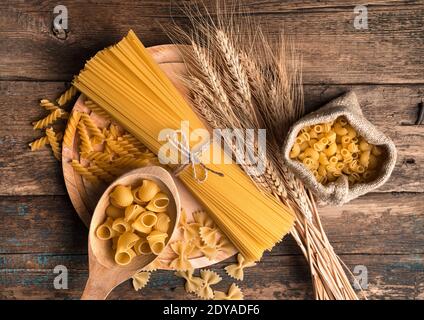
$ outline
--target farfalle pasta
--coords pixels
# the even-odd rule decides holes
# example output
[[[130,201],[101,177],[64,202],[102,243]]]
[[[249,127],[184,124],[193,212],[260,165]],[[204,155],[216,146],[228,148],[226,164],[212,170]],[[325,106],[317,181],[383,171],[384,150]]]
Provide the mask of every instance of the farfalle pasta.
[[[228,290],[228,292],[227,293],[219,291],[215,291],[214,294],[214,300],[243,300],[244,297],[242,292],[240,288],[235,284],[233,283]]]
[[[188,222],[187,218],[187,214],[185,210],[183,209],[182,208],[180,218],[179,227],[182,231],[184,240],[189,241],[194,239],[199,236],[199,230],[200,224],[191,222]]]
[[[187,293],[194,293],[198,292],[203,285],[204,284],[204,280],[202,278],[193,276],[193,269],[189,269],[191,270],[183,271],[176,271],[175,275],[182,278],[186,281],[184,286]]]
[[[220,282],[222,279],[216,272],[209,270],[201,270],[200,273],[201,277],[203,281],[203,285],[200,288],[196,293],[201,299],[212,299],[214,298],[214,294],[213,289],[210,287]]]
[[[137,291],[145,287],[149,281],[150,279],[151,273],[146,271],[142,271],[133,275],[132,279],[132,283],[135,290],[136,291]]]
[[[177,241],[170,244],[170,245],[173,251],[177,256],[176,258],[171,261],[170,266],[173,269],[177,271],[184,271],[188,270],[192,268],[192,266],[189,260],[190,255],[193,249],[194,249],[194,245],[190,242]]]
[[[246,260],[241,254],[238,254],[237,257],[238,262],[237,264],[233,264],[226,267],[225,268],[226,271],[229,276],[237,280],[243,281],[244,277],[244,269],[250,267],[252,267],[256,265],[256,263],[251,261]]]
[[[139,186],[132,186],[118,185],[113,188],[109,195],[109,204],[105,210],[106,218],[105,222],[97,227],[96,232],[97,238],[107,241],[111,241],[111,246],[114,253],[114,258],[116,263],[123,266],[128,265],[135,256],[151,254],[159,255],[164,249],[170,230],[170,218],[166,212],[157,213],[146,209],[148,202],[134,203],[134,190],[139,190]],[[151,196],[150,202],[157,194],[161,194],[159,198],[164,198],[165,193],[163,193],[155,182],[150,180],[143,180],[140,185],[145,187],[146,193],[153,193],[147,189],[146,185],[157,193]],[[169,200],[165,204],[161,202],[161,209],[168,210]],[[188,249],[185,247],[180,250],[176,250],[184,255],[184,251]],[[186,261],[182,259],[183,263],[178,265],[187,265]],[[147,185],[144,181],[148,181]]]

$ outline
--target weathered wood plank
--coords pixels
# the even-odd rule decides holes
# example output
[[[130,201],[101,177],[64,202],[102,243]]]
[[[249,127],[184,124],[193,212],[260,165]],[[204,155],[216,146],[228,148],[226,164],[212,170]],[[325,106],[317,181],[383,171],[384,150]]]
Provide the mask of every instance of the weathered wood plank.
[[[324,227],[336,252],[340,254],[424,254],[424,207],[421,194],[406,194],[374,193],[357,199],[342,207],[324,207],[320,210]],[[87,230],[79,220],[67,197],[63,196],[29,196],[27,197],[0,197],[0,219],[1,225],[6,226],[0,234],[0,254],[33,253],[70,254],[85,254],[87,250]],[[295,242],[289,236],[283,242],[275,247],[270,255],[300,255],[301,253]]]
[[[353,7],[367,1],[326,1],[318,3],[311,1],[252,1],[243,2],[240,10],[252,12],[251,19],[259,22],[263,25],[264,33],[270,36],[271,40],[276,40],[280,29],[284,27],[286,33],[293,36],[303,56],[305,83],[423,83],[424,66],[422,58],[424,25],[422,21],[424,6],[420,1],[409,2],[379,1],[369,7],[369,30],[356,30],[353,25],[355,15]],[[53,9],[58,3],[51,1],[17,2],[12,6],[6,2],[0,3],[0,28],[3,41],[0,47],[1,67],[2,71],[0,79],[70,80],[80,69],[86,60],[97,51],[117,41],[132,27],[147,45],[170,43],[161,26],[169,27],[172,22],[170,13],[174,15],[177,22],[183,24],[187,22],[169,2],[165,1],[144,1],[137,4],[132,1],[110,1],[105,4],[86,1],[62,1],[68,7],[69,17],[69,33],[66,40],[57,39],[51,29],[53,18]],[[92,17],[102,17],[101,21]]]
[[[39,195],[66,194],[60,166],[52,156],[49,148],[36,152],[29,152],[28,143],[41,135],[41,131],[33,131],[31,124],[33,120],[38,119],[46,114],[38,105],[38,100],[43,97],[53,99],[66,88],[63,82],[33,82],[7,81],[0,83],[0,119],[5,125],[0,127],[0,145],[3,153],[0,162],[2,179],[0,179],[0,195]],[[377,191],[385,192],[390,191],[403,192],[424,192],[424,182],[422,178],[424,170],[424,126],[413,126],[417,117],[418,103],[424,94],[424,85],[405,85],[397,86],[393,85],[375,86],[306,85],[305,89],[306,97],[306,106],[311,110],[327,102],[333,98],[348,90],[355,90],[365,113],[368,119],[394,140],[399,152],[397,164],[391,179]]]
[[[23,254],[21,255],[0,255],[0,299],[79,299],[87,277],[87,257],[83,255],[61,255]],[[341,257],[351,270],[357,265],[366,266],[368,273],[368,289],[364,291],[369,299],[424,299],[424,255],[418,255],[349,255]],[[266,255],[261,263],[255,267],[246,269],[244,282],[238,282],[247,299],[312,299],[312,290],[308,270],[301,256],[272,256]],[[178,278],[168,271],[160,271],[152,274],[150,282],[147,287],[138,292],[133,291],[130,281],[125,282],[112,292],[108,299],[195,299],[195,296],[185,293],[182,279]],[[68,268],[68,290],[54,290],[53,282],[57,274],[52,273],[56,265],[63,265]],[[230,261],[221,263],[213,268],[223,277],[223,281],[213,288],[217,290],[226,290],[234,281],[225,274],[223,267],[231,262]]]

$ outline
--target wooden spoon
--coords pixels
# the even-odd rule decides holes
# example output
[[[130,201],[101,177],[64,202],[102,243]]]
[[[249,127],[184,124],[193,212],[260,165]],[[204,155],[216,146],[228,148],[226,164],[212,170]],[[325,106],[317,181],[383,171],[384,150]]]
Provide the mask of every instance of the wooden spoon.
[[[143,179],[147,179],[155,181],[159,186],[162,192],[166,193],[170,200],[168,213],[171,220],[170,225],[170,232],[167,239],[166,244],[175,232],[180,217],[181,203],[179,193],[172,177],[164,168],[153,166],[134,170],[120,177],[109,186],[103,194],[98,203],[95,210],[90,224],[88,249],[89,259],[89,277],[81,299],[86,300],[98,300],[105,299],[114,288],[130,278],[157,258],[155,254],[136,256],[128,266],[121,266],[115,263],[110,241],[106,241],[98,239],[95,234],[97,227],[105,221],[106,217],[105,211],[109,203],[109,195],[115,186],[120,185],[139,185]]]

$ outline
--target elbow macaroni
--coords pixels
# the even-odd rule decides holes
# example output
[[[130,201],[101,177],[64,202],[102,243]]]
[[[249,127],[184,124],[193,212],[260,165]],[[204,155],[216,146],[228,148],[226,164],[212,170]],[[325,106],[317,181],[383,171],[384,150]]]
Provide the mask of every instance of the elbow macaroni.
[[[372,180],[377,174],[376,170],[379,164],[379,158],[383,152],[380,148],[369,143],[362,137],[355,130],[344,117],[338,117],[336,121],[309,126],[302,129],[297,138],[295,143],[292,147],[290,154],[290,159],[295,159],[303,163],[311,172],[320,183],[324,184],[335,181],[339,176],[343,175],[347,176],[350,184],[361,182],[366,182]]]

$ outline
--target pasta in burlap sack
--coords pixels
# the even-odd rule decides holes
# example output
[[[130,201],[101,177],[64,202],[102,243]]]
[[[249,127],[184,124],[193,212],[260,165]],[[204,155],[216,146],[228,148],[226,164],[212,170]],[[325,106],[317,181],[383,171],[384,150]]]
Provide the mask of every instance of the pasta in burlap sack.
[[[288,134],[283,147],[283,154],[284,160],[287,165],[292,171],[318,198],[321,202],[334,205],[341,205],[351,200],[369,192],[383,185],[389,178],[395,165],[397,152],[394,143],[365,118],[360,107],[356,96],[354,92],[349,92],[344,95],[331,101],[327,104],[319,109],[305,116],[293,125]],[[339,176],[336,181],[324,185],[317,181],[312,172],[300,162],[295,159],[291,159],[289,155],[292,147],[298,134],[303,127],[334,121],[340,116],[344,116],[352,127],[369,143],[379,146],[383,151],[381,158],[381,165],[379,166],[377,176],[372,180],[368,182],[359,182],[350,186],[346,175]]]

